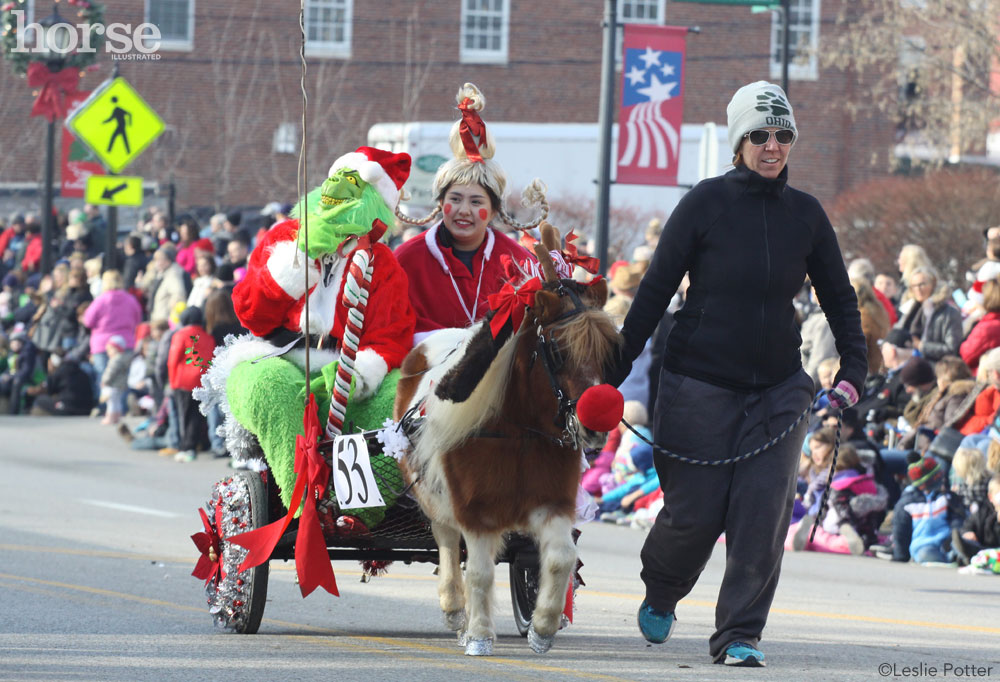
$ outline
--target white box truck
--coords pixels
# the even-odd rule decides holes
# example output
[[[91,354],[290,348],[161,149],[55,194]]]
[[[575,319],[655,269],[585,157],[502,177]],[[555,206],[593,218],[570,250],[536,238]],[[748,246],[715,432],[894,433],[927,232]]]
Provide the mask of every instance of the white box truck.
[[[497,144],[496,159],[507,172],[510,192],[517,193],[534,178],[539,177],[548,187],[548,197],[552,200],[595,200],[599,134],[598,124],[566,123],[488,123]],[[612,209],[637,208],[640,213],[668,216],[685,191],[700,180],[723,172],[730,165],[726,126],[707,124],[682,124],[678,187],[612,184],[610,196]],[[412,197],[402,207],[409,215],[423,215],[435,203],[431,194],[432,181],[437,168],[451,157],[448,137],[452,122],[414,122],[410,123],[381,123],[370,127],[367,144],[383,149],[409,153],[413,159],[411,174],[405,188]],[[617,149],[617,125],[612,130],[612,160]],[[510,205],[514,209],[519,198],[515,195]]]

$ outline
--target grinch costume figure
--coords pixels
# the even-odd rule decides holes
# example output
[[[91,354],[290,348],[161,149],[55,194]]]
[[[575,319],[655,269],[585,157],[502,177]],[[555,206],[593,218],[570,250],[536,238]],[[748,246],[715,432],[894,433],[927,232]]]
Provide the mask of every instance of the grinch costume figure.
[[[325,425],[348,316],[344,300],[345,274],[357,249],[366,249],[373,266],[362,330],[357,342],[354,377],[344,420],[345,432],[378,429],[391,414],[400,363],[411,347],[416,317],[407,295],[408,279],[388,247],[378,241],[391,220],[410,166],[410,155],[392,153],[365,146],[336,159],[325,182],[294,210],[292,219],[274,225],[257,244],[248,262],[247,275],[233,290],[233,304],[239,320],[253,334],[228,338],[224,349],[218,351],[197,395],[204,411],[219,403],[226,418],[220,432],[226,437],[227,448],[237,461],[264,457],[287,507],[295,480],[294,463],[296,435],[301,435],[307,391],[315,393],[320,424]],[[392,491],[403,488],[394,460],[381,468],[385,485],[379,484],[387,507],[396,499]],[[372,508],[350,513],[370,528],[381,520],[385,508]],[[311,349],[308,387],[304,366],[306,343]]]

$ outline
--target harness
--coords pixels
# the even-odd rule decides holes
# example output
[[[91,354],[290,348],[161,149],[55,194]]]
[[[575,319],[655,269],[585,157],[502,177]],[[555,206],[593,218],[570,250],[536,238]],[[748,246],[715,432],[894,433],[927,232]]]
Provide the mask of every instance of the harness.
[[[560,447],[565,448],[579,449],[579,424],[575,412],[578,399],[570,398],[568,392],[564,390],[558,378],[558,373],[564,368],[565,358],[557,342],[552,335],[551,328],[559,326],[587,310],[579,296],[569,284],[572,280],[560,279],[556,292],[561,298],[568,297],[574,305],[573,309],[563,312],[548,324],[549,334],[540,323],[536,330],[537,340],[536,347],[529,360],[529,370],[533,367],[535,360],[540,358],[558,407],[557,412],[552,424],[563,431],[558,437],[530,427],[522,426],[523,430],[546,439]]]

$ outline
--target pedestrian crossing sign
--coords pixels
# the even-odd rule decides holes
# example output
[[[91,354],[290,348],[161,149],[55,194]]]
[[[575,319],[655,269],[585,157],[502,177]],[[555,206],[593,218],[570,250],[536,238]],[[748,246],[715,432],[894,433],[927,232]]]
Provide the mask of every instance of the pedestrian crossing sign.
[[[161,134],[164,128],[164,122],[125,79],[119,77],[108,81],[94,91],[67,119],[66,126],[97,155],[110,172],[118,173],[138,157],[153,140]]]

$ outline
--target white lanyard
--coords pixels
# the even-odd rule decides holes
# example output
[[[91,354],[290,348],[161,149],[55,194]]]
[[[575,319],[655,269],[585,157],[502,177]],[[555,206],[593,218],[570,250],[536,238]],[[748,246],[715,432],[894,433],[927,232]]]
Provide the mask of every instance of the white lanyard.
[[[477,285],[471,314],[465,302],[449,267],[447,269],[449,276],[457,297],[469,321],[470,325],[475,323],[478,304],[478,299],[480,291],[482,279],[486,268],[486,260],[484,256]]]

